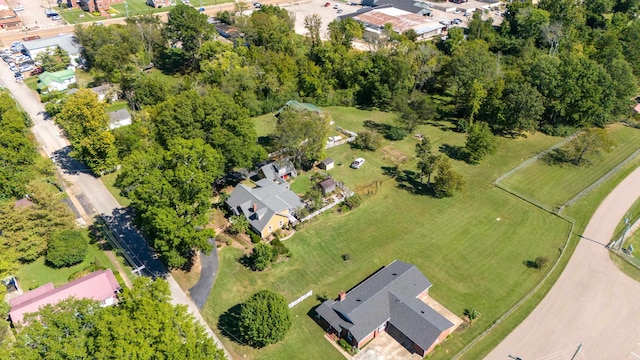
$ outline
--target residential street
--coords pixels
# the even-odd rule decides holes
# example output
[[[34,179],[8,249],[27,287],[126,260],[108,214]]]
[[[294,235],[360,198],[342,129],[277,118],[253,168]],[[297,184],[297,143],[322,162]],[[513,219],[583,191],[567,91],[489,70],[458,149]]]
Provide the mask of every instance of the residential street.
[[[82,208],[88,217],[100,214],[110,215],[119,214],[126,212],[104,186],[101,181],[87,172],[84,165],[75,161],[68,156],[69,143],[61,134],[60,129],[50,120],[44,120],[44,109],[36,94],[29,89],[22,83],[15,82],[12,73],[4,63],[0,65],[0,82],[7,87],[32,119],[34,125],[32,131],[47,156],[54,156],[57,164],[62,170],[64,180],[71,185],[67,187],[69,196],[77,203],[81,204]],[[189,309],[214,339],[220,348],[224,349],[221,343],[209,328],[195,305],[181,289],[172,277],[166,271],[159,261],[155,259],[145,241],[130,224],[128,216],[120,216],[118,226],[111,226],[117,236],[124,240],[129,248],[135,249],[146,262],[145,266],[157,275],[164,275],[170,286],[173,303],[187,305]],[[225,349],[228,358],[228,353]]]
[[[640,297],[640,284],[623,273],[612,263],[605,245],[610,241],[616,226],[640,194],[640,167],[620,184],[601,204],[591,219],[567,267],[545,298],[537,307],[486,359],[499,360],[520,358],[525,360],[542,359],[548,360],[591,359],[640,359],[640,307],[637,302]],[[577,352],[580,343],[582,348]]]

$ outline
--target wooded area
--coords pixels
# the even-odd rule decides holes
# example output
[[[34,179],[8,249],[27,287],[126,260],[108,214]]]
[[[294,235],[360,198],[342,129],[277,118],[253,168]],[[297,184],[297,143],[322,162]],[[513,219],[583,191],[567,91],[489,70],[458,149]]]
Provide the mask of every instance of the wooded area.
[[[567,0],[543,0],[537,5],[518,2],[508,4],[504,22],[497,28],[476,13],[470,20],[466,35],[458,28],[451,29],[446,40],[416,42],[413,34],[396,34],[387,26],[380,41],[371,44],[373,51],[352,50],[351,39],[363,37],[363,26],[350,19],[329,23],[329,41],[319,41],[319,17],[304,19],[309,37],[294,34],[292,17],[284,8],[264,6],[249,16],[235,15],[226,18],[245,35],[232,43],[217,41],[214,27],[193,7],[178,5],[170,11],[167,25],[151,15],[127,19],[127,25],[76,27],[76,36],[82,44],[87,63],[97,82],[116,82],[132,109],[138,111],[136,124],[114,131],[118,162],[124,164],[118,183],[124,194],[133,198],[138,222],[152,244],[173,267],[187,264],[191,249],[208,249],[204,233],[196,235],[207,222],[205,214],[213,191],[212,182],[229,170],[252,167],[278,146],[287,146],[284,134],[270,142],[271,149],[260,146],[249,118],[277,110],[292,98],[322,106],[341,105],[398,112],[398,128],[410,133],[417,125],[432,121],[452,121],[459,131],[468,132],[467,159],[474,164],[496,149],[492,136],[516,137],[536,131],[565,136],[581,128],[600,127],[629,115],[640,71],[640,53],[636,45],[640,35],[640,22],[635,19],[636,1],[599,1],[580,4]],[[182,149],[201,149],[207,166],[191,165],[178,171],[178,163],[170,160],[177,140]],[[101,170],[114,166],[108,155],[91,168]],[[421,173],[428,176],[435,168],[424,160]],[[319,159],[300,152],[293,154],[307,162]],[[441,160],[439,167],[444,175],[451,168]],[[165,194],[170,190],[174,195],[161,198],[143,194]],[[435,172],[434,184],[445,185]],[[200,179],[197,186],[183,179]],[[93,151],[104,156],[111,151]]]

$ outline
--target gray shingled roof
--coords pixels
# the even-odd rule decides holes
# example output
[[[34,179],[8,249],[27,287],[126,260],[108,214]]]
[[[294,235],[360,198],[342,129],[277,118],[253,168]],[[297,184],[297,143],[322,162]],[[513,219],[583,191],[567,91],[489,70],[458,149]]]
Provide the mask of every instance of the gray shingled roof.
[[[225,203],[238,214],[243,214],[247,219],[252,227],[258,231],[263,229],[274,215],[283,211],[288,210],[292,211],[302,206],[303,204],[296,194],[289,190],[288,184],[282,184],[266,178],[256,182],[257,187],[251,188],[243,184],[237,185]],[[254,211],[255,204],[257,211]]]
[[[396,260],[348,292],[344,301],[328,300],[324,302],[315,311],[326,320],[334,329],[346,328],[357,341],[361,340],[387,321],[418,345],[424,349],[428,349],[442,332],[455,325],[416,297],[431,286],[430,281],[413,265]]]
[[[57,45],[62,49],[70,56],[75,56],[79,55],[82,48],[80,44],[76,40],[75,36],[72,34],[67,34],[65,35],[45,38],[29,41],[24,42],[25,48],[29,51],[37,50],[43,48],[47,48],[52,47]]]

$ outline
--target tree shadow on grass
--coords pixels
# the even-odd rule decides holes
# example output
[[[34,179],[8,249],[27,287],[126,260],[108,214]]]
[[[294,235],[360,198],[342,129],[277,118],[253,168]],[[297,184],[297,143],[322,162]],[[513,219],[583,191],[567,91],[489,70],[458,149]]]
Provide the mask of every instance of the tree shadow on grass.
[[[450,158],[454,160],[463,161],[470,163],[468,157],[464,147],[462,146],[456,146],[448,144],[443,144],[439,147],[439,151],[443,153]]]
[[[382,166],[383,174],[392,178],[396,181],[398,188],[417,195],[435,196],[433,189],[428,184],[421,182],[419,174],[411,170],[401,170],[396,166]]]
[[[392,126],[388,124],[380,123],[376,122],[372,120],[365,120],[364,122],[364,126],[369,129],[374,130],[383,135],[388,133]]]
[[[569,151],[561,148],[556,148],[546,154],[540,158],[542,162],[548,165],[557,166],[575,166],[574,160]],[[591,164],[585,159],[583,159],[584,163],[588,165]]]
[[[242,304],[236,304],[219,316],[217,328],[220,332],[225,336],[231,340],[243,345],[246,345],[242,340],[239,327],[240,315],[242,307]]]

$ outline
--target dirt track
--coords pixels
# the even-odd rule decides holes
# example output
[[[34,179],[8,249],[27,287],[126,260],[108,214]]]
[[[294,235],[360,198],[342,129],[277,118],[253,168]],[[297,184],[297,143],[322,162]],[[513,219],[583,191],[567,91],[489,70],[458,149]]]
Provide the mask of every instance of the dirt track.
[[[601,204],[590,221],[568,265],[552,289],[538,306],[487,358],[501,360],[518,357],[524,360],[544,359],[570,360],[582,342],[582,347],[574,359],[640,359],[640,284],[624,274],[610,261],[608,250],[604,247],[612,237],[615,227],[635,200],[640,197],[640,167],[615,188]]]

